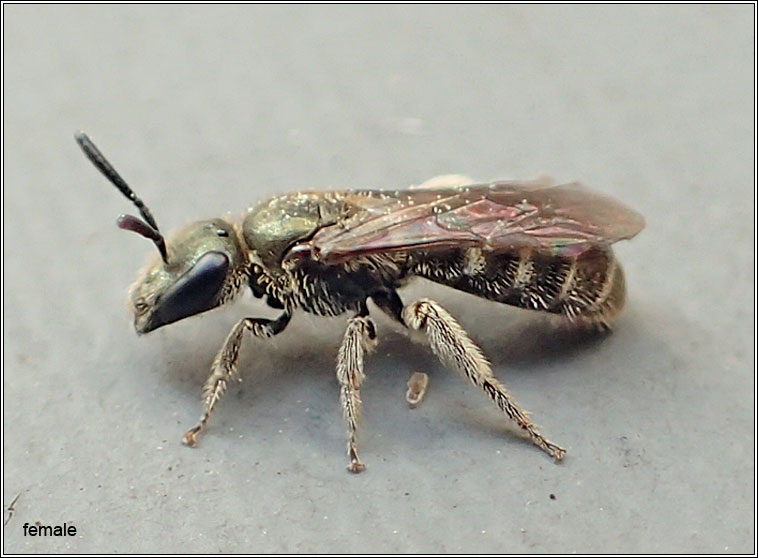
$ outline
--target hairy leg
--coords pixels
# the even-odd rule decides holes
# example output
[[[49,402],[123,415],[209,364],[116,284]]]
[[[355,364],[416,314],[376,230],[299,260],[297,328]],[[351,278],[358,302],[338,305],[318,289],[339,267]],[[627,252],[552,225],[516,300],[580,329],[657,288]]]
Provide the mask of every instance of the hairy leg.
[[[406,306],[402,315],[404,322],[409,328],[422,331],[426,334],[432,349],[439,358],[464,373],[471,382],[485,391],[504,413],[529,435],[533,443],[557,460],[562,460],[565,450],[547,440],[530,420],[527,413],[511,396],[504,385],[495,378],[488,361],[478,346],[474,344],[460,325],[446,310],[437,303],[428,299],[423,299]]]
[[[461,372],[475,385],[481,388],[498,406],[506,415],[528,434],[532,442],[558,461],[562,459],[565,453],[564,449],[546,439],[531,421],[527,413],[510,395],[505,385],[495,378],[489,363],[479,347],[471,340],[463,329],[450,313],[437,303],[428,299],[423,299],[404,307],[396,292],[392,291],[371,298],[383,310],[410,329],[420,331],[424,333],[434,353],[443,361],[451,365]]]
[[[235,325],[227,337],[221,349],[214,360],[210,375],[206,381],[202,393],[204,411],[197,425],[186,432],[182,440],[185,445],[196,446],[196,437],[204,429],[213,410],[224,394],[229,383],[236,373],[243,337],[246,331],[258,338],[269,338],[283,331],[292,316],[289,312],[285,312],[275,320],[271,320],[259,318],[244,318]]]
[[[376,336],[375,326],[369,317],[359,315],[350,319],[337,357],[337,377],[340,384],[340,398],[348,428],[347,434],[348,440],[347,444],[349,461],[347,468],[351,473],[359,473],[365,470],[365,465],[360,461],[357,451],[357,428],[360,421],[361,413],[360,386],[365,376],[364,371],[364,355],[374,348]]]

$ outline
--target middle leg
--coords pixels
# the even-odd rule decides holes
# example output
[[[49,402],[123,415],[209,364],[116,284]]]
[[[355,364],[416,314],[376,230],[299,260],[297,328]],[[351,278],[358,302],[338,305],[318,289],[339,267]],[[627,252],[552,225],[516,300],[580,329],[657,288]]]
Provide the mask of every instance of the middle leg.
[[[346,469],[353,473],[359,473],[365,470],[365,465],[360,461],[357,451],[357,429],[361,416],[360,386],[365,376],[364,371],[364,355],[374,348],[376,336],[375,327],[371,319],[367,316],[358,315],[350,319],[338,353],[337,364],[337,377],[340,384],[340,398],[348,428],[348,456],[350,461]]]

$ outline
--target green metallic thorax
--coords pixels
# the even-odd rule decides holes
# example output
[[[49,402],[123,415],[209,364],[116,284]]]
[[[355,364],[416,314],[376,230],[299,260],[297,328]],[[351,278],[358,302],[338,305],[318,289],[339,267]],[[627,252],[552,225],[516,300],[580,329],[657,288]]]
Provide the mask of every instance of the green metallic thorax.
[[[264,266],[271,270],[279,268],[286,252],[296,243],[310,239],[320,228],[338,223],[346,210],[344,202],[335,194],[300,192],[277,197],[262,203],[251,209],[244,218],[242,225],[242,231],[245,242],[249,248],[255,250]]]

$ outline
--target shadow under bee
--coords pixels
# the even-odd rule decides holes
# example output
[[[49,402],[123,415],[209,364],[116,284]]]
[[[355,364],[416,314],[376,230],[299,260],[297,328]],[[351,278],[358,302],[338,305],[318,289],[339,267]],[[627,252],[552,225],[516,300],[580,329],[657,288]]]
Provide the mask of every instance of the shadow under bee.
[[[506,368],[510,365],[525,366],[556,361],[564,361],[568,358],[595,349],[607,340],[612,333],[608,331],[600,331],[595,328],[569,322],[566,320],[550,316],[535,315],[531,316],[521,316],[503,329],[500,341],[494,344],[487,343],[494,366]],[[529,370],[538,373],[539,367],[529,366]]]

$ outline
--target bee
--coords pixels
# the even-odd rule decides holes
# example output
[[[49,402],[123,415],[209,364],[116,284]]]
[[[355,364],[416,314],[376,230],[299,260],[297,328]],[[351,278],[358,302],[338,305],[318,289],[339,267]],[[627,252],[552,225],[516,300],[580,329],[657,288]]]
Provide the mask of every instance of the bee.
[[[350,315],[336,360],[339,395],[347,428],[348,471],[358,473],[366,468],[358,456],[357,431],[361,415],[360,388],[365,377],[364,358],[375,347],[378,335],[367,304],[369,299],[387,316],[408,330],[420,332],[441,361],[455,369],[487,395],[538,447],[559,462],[566,450],[546,438],[494,374],[486,356],[443,305],[426,298],[405,305],[397,291],[417,276],[485,299],[527,309],[555,314],[570,322],[608,329],[626,302],[624,274],[610,247],[617,241],[634,237],[645,226],[642,216],[612,198],[574,183],[555,185],[543,181],[470,184],[468,180],[434,180],[414,189],[390,191],[374,190],[301,191],[273,197],[252,207],[236,223],[216,218],[191,223],[166,241],[151,213],[85,134],[80,132],[74,137],[90,161],[137,207],[142,218],[122,214],[117,226],[150,239],[161,256],[138,277],[129,294],[136,332],[140,335],[226,304],[245,288],[282,313],[275,319],[244,317],[234,325],[214,360],[202,393],[203,411],[198,423],[184,434],[183,443],[193,447],[237,371],[241,345],[246,337],[270,338],[284,331],[296,309],[322,316]]]

